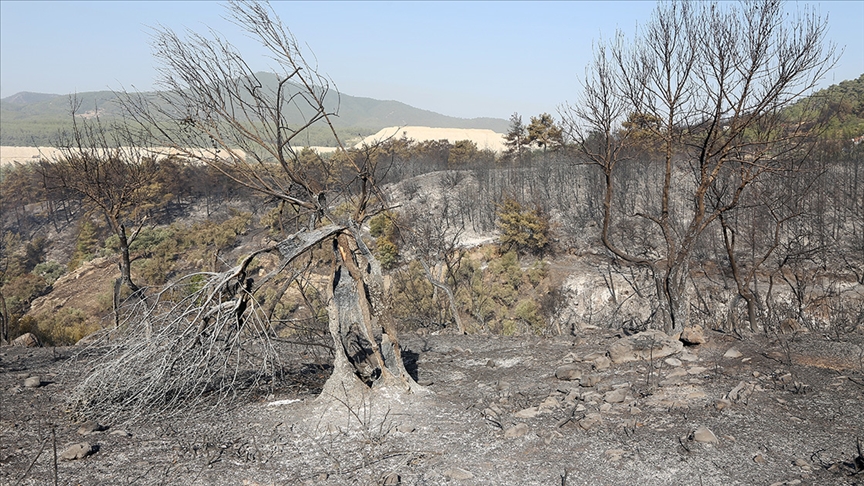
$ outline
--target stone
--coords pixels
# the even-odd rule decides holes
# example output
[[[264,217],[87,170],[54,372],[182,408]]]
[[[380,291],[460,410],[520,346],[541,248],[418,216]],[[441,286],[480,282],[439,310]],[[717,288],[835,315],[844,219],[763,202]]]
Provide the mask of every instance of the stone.
[[[690,352],[686,349],[677,357],[682,361],[691,362],[695,362],[699,360],[698,355],[695,354]]]
[[[723,357],[729,359],[733,359],[740,358],[743,354],[735,348],[733,347],[731,348],[730,348],[724,353]]]
[[[668,358],[663,362],[670,366],[674,367],[678,367],[682,366],[682,361],[676,358]]]
[[[766,459],[764,457],[760,452],[753,457],[753,461],[758,464],[764,464],[766,463]]]
[[[504,438],[516,438],[524,436],[528,433],[529,427],[524,423],[519,423],[514,426],[507,429],[504,433]]]
[[[609,461],[614,462],[621,460],[625,452],[624,450],[620,449],[612,449],[605,451],[605,455]]]
[[[11,345],[17,347],[40,347],[41,345],[40,341],[34,334],[30,333],[25,333],[11,341]]]
[[[601,381],[601,376],[594,374],[591,375],[583,376],[579,384],[583,387],[592,387]]]
[[[699,366],[695,366],[690,368],[689,368],[687,372],[691,375],[698,375],[702,374],[707,371],[707,368]]]
[[[38,376],[31,376],[24,380],[23,386],[26,388],[37,388],[41,386],[42,384],[41,378]]]
[[[804,459],[800,458],[796,458],[793,462],[794,465],[798,467],[810,467],[810,465],[808,461]]]
[[[582,375],[582,371],[577,365],[571,364],[566,364],[557,368],[555,372],[555,377],[560,380],[565,381],[573,381],[581,379]]]
[[[460,468],[450,468],[443,473],[444,476],[455,480],[468,480],[473,478],[475,476],[470,472]]]
[[[685,344],[694,345],[703,344],[708,341],[704,333],[704,329],[700,326],[685,327],[679,339]]]
[[[132,437],[131,433],[125,430],[120,429],[116,429],[109,432],[109,435],[116,436]]]
[[[742,401],[749,397],[752,393],[754,389],[754,386],[743,381],[740,381],[738,385],[731,390],[728,395],[728,398],[734,402]]]
[[[592,368],[595,370],[602,370],[610,368],[611,363],[610,359],[606,356],[600,356],[592,361]]]
[[[704,426],[701,426],[695,430],[692,435],[692,439],[697,442],[702,443],[717,443],[718,441],[717,437],[711,430]]]
[[[81,435],[88,435],[93,433],[105,431],[108,427],[102,425],[96,422],[91,420],[84,423],[77,429],[77,433]]]
[[[550,396],[545,399],[538,407],[539,411],[543,411],[552,410],[558,408],[559,404],[558,400],[554,396]]]
[[[714,405],[717,410],[722,410],[731,407],[732,403],[730,400],[726,399],[719,399],[715,401]]]
[[[606,393],[603,398],[605,402],[610,403],[621,403],[625,401],[628,395],[628,390],[625,388],[619,388]]]
[[[588,414],[578,422],[579,425],[582,429],[587,430],[601,423],[602,423],[602,416],[598,413],[591,413]]]
[[[406,424],[401,424],[397,425],[396,429],[398,432],[405,433],[411,433],[417,430],[415,425],[410,423],[404,423]]]
[[[85,442],[71,445],[62,452],[59,457],[64,460],[68,461],[82,459],[96,452],[96,448],[89,443]]]
[[[380,484],[383,486],[397,486],[401,484],[401,477],[396,473],[390,473],[382,478]]]
[[[661,359],[681,352],[683,348],[683,343],[658,330],[648,330],[637,334],[620,339],[609,346],[608,353],[612,362],[618,364],[632,361],[643,360]]]
[[[599,407],[599,411],[604,413],[609,412],[612,410],[612,404],[608,403],[604,403]]]
[[[513,415],[517,418],[522,418],[524,419],[537,417],[540,413],[539,408],[537,407],[529,407],[519,411]]]

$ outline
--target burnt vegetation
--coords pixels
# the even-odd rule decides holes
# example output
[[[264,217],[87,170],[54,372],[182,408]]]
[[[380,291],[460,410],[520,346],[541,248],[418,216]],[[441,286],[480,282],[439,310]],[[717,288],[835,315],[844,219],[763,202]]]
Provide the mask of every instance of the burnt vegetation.
[[[335,140],[332,82],[305,61],[308,55],[266,4],[230,2],[231,18],[257,38],[282,69],[275,84],[263,83],[226,39],[160,30],[153,41],[165,88],[154,99],[124,92],[125,125],[109,126],[79,117],[73,101],[71,130],[58,136],[58,158],[2,167],[2,242],[0,248],[0,332],[5,342],[31,331],[45,344],[68,345],[80,340],[109,347],[102,362],[74,393],[80,413],[132,417],[229,399],[285,378],[278,343],[314,350],[328,360],[334,374],[321,392],[351,400],[352,393],[386,387],[406,393],[422,392],[402,361],[399,331],[552,335],[576,332],[584,324],[627,330],[661,329],[673,335],[693,324],[737,335],[812,331],[840,341],[864,327],[864,111],[864,76],[814,93],[813,88],[833,62],[834,48],[824,43],[825,20],[808,14],[787,25],[779,4],[768,1],[738,7],[680,2],[662,5],[638,37],[599,44],[575,101],[561,108],[558,119],[542,113],[523,126],[520,115],[513,115],[505,154],[481,150],[473,142],[416,141],[396,136],[373,146],[341,147],[331,155],[300,148],[306,128],[329,127]],[[117,278],[94,290],[89,313],[69,306],[40,314],[30,305],[63,284],[62,277],[100,257],[116,261]],[[567,283],[574,260],[594,267],[596,285]],[[308,118],[289,121],[288,106],[300,104]]]

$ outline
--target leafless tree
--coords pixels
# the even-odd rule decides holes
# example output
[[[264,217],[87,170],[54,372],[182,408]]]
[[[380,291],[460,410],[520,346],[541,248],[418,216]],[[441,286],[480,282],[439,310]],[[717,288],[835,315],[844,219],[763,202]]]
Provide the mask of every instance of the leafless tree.
[[[329,285],[329,328],[335,352],[334,370],[321,395],[340,395],[391,386],[404,391],[420,390],[403,366],[400,346],[393,324],[380,312],[383,287],[380,265],[360,237],[360,228],[366,219],[382,209],[387,197],[378,190],[380,173],[376,158],[362,152],[326,159],[319,157],[300,157],[294,146],[303,132],[313,126],[325,125],[340,140],[331,122],[338,107],[338,96],[329,80],[308,59],[302,47],[266,3],[233,0],[227,4],[228,19],[259,41],[274,64],[275,74],[256,73],[232,44],[212,31],[209,36],[191,32],[184,36],[164,27],[156,29],[153,38],[154,54],[160,64],[162,90],[153,98],[126,93],[122,98],[128,112],[150,135],[157,145],[170,147],[187,158],[208,164],[242,185],[282,202],[309,222],[290,238],[303,242],[298,252],[286,253],[277,246],[269,249],[282,255],[281,267],[319,243],[332,244],[334,262]],[[232,270],[234,287],[247,287],[246,269],[242,265]],[[255,282],[247,292],[252,295],[261,287]]]
[[[655,278],[663,324],[667,332],[675,334],[689,323],[690,256],[701,234],[724,213],[737,206],[745,190],[758,178],[808,154],[810,119],[788,119],[786,109],[808,92],[833,64],[834,46],[825,43],[826,21],[810,11],[787,18],[780,1],[762,0],[733,4],[674,2],[659,4],[650,20],[629,43],[620,33],[611,41],[597,44],[594,62],[588,67],[580,101],[561,110],[571,134],[586,160],[603,170],[605,180],[602,242],[622,262],[649,267]],[[641,143],[636,128],[623,128],[623,121],[632,116],[649,118],[650,122],[638,127],[655,144],[662,168],[657,197],[641,208],[621,208],[633,218],[649,221],[652,231],[647,249],[630,241],[614,241],[612,227],[621,224],[619,213],[612,208],[616,174],[629,150]],[[721,178],[729,185],[711,202],[712,189]]]
[[[90,119],[80,116],[80,103],[74,96],[70,101],[72,121],[71,131],[61,132],[57,141],[58,155],[40,161],[40,168],[46,190],[50,193],[71,193],[82,200],[86,207],[103,217],[112,234],[119,238],[121,282],[137,293],[141,289],[132,281],[130,247],[153,210],[167,202],[157,180],[159,168],[155,158],[147,151],[146,146],[130,126],[119,123],[106,125],[97,117]]]

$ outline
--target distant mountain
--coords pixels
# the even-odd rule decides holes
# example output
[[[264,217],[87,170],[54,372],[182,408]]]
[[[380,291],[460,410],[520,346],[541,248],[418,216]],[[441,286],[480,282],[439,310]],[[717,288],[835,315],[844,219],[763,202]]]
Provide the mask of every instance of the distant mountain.
[[[469,128],[488,129],[504,134],[508,127],[508,120],[493,118],[479,118],[467,119],[448,116],[426,110],[419,109],[397,101],[385,101],[369,98],[352,96],[342,93],[337,97],[334,91],[326,100],[327,109],[334,110],[338,106],[338,117],[333,120],[335,126],[347,140],[363,138],[389,126],[422,126],[444,128]],[[21,92],[0,100],[0,145],[26,146],[51,144],[58,131],[70,124],[70,97],[66,95]],[[79,113],[98,113],[104,120],[122,113],[114,92],[108,91],[78,93],[77,98],[80,102]],[[303,142],[310,145],[330,145],[334,142],[323,127],[313,128]],[[257,73],[258,78],[266,88],[275,86],[276,76],[268,73]],[[288,119],[305,119],[304,110],[295,111]]]

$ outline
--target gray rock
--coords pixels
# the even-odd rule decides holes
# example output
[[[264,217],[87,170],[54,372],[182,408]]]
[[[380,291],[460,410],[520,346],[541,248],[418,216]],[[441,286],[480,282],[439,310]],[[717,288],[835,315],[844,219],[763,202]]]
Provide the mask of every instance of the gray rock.
[[[96,452],[96,448],[90,444],[85,442],[71,445],[60,454],[60,458],[68,461],[82,459]]]
[[[100,432],[104,431],[108,429],[108,427],[102,425],[97,422],[91,420],[84,423],[77,429],[77,433],[81,435],[88,435],[96,432]]]
[[[517,418],[534,418],[540,414],[538,407],[529,407],[519,411],[513,415]]]
[[[672,367],[678,367],[682,366],[682,361],[676,358],[667,358],[667,359],[663,361],[668,365]]]
[[[117,436],[132,437],[131,433],[125,430],[120,429],[116,429],[109,432],[109,435]]]
[[[396,473],[390,473],[382,478],[380,484],[383,486],[396,486],[401,484],[401,477]]]
[[[729,359],[734,359],[738,358],[742,356],[742,353],[735,348],[733,347],[731,348],[730,348],[724,353],[723,357]]]
[[[605,402],[610,403],[621,403],[625,401],[628,395],[628,390],[625,388],[619,388],[606,393],[603,398]]]
[[[730,400],[726,399],[719,399],[715,401],[714,405],[717,410],[722,410],[731,407],[732,403]]]
[[[582,372],[577,365],[571,364],[567,364],[561,366],[556,369],[555,373],[555,377],[560,380],[566,381],[570,381],[579,380],[582,376]]]
[[[504,434],[504,438],[516,438],[521,437],[527,434],[530,428],[524,423],[519,423],[514,426],[507,429]]]
[[[466,470],[459,468],[450,468],[443,473],[444,476],[455,480],[466,480],[471,479],[474,477],[472,473]]]
[[[608,369],[611,364],[611,360],[606,356],[600,356],[592,361],[592,368],[595,370],[601,370]]]
[[[704,329],[700,326],[693,326],[689,327],[685,327],[681,335],[680,339],[683,343],[693,345],[702,344],[708,341],[706,337],[705,338]]]
[[[592,387],[601,381],[601,377],[598,375],[589,375],[581,377],[583,378],[580,381],[580,386],[585,387]]]
[[[602,423],[602,416],[598,413],[591,413],[588,414],[578,422],[579,425],[582,429],[587,430],[593,427]]]
[[[39,340],[33,333],[26,333],[12,340],[11,345],[18,347],[38,347],[42,345]]]
[[[32,376],[24,380],[23,386],[26,388],[37,388],[41,386],[42,384],[41,378],[38,376]]]
[[[684,343],[657,330],[650,330],[620,339],[609,346],[608,353],[613,363],[622,363],[639,360],[661,359],[682,351]]]
[[[760,452],[753,457],[753,461],[758,464],[764,464],[766,463],[766,459],[764,457]]]
[[[711,430],[704,426],[701,426],[695,430],[692,435],[692,439],[697,442],[702,443],[717,443],[718,441],[717,437]]]

